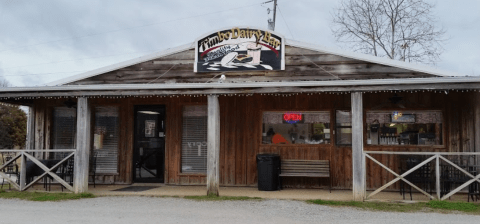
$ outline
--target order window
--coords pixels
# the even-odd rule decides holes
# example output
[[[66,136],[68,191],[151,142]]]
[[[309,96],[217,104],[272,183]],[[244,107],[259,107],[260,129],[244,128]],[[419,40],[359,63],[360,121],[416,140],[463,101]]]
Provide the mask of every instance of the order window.
[[[323,111],[271,111],[263,113],[262,136],[262,144],[329,144],[331,140],[330,129],[330,113]]]
[[[335,125],[336,133],[336,145],[342,145],[351,146],[352,144],[352,115],[350,110],[337,110],[336,113],[336,121]]]
[[[366,113],[367,133],[367,145],[443,145],[442,130],[442,111],[371,111]]]

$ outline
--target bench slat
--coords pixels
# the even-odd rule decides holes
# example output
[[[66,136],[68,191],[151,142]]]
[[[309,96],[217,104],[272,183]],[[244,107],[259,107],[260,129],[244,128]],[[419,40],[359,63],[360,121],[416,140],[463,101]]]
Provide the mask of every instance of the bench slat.
[[[283,172],[297,172],[303,170],[315,172],[328,172],[331,170],[325,169],[282,169]]]
[[[328,168],[331,166],[327,165],[320,165],[304,164],[281,164],[282,167],[323,167]]]
[[[281,171],[280,176],[301,177],[330,177],[330,165],[328,160],[281,160]]]
[[[295,162],[282,162],[282,164],[286,164],[299,165],[329,165],[329,163],[322,163],[324,162],[320,163],[308,162],[307,163]]]
[[[329,166],[314,166],[308,165],[310,166],[300,165],[282,165],[282,167],[281,165],[282,169],[297,168],[316,168],[329,169]]]
[[[281,160],[281,168],[279,176],[284,177],[326,177],[330,179],[330,193],[332,184],[330,172],[330,164],[329,160]]]
[[[330,177],[330,175],[328,174],[319,174],[303,173],[298,173],[292,174],[294,173],[290,173],[286,174],[280,174],[280,176],[298,177]]]
[[[307,171],[316,172],[328,172],[331,170],[325,169],[282,169],[282,170],[283,173],[290,172]]]
[[[286,159],[281,161],[292,162],[324,162],[328,163],[330,161],[328,160],[302,160],[290,159]]]

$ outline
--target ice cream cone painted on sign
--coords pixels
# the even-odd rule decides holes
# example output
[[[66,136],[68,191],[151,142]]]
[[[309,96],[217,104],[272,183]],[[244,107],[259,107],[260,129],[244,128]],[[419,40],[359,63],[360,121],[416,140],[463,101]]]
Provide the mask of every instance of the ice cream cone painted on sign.
[[[260,64],[261,52],[262,45],[258,45],[257,43],[252,43],[247,45],[247,54],[251,56],[252,57],[252,61],[250,64],[254,65],[258,65]]]

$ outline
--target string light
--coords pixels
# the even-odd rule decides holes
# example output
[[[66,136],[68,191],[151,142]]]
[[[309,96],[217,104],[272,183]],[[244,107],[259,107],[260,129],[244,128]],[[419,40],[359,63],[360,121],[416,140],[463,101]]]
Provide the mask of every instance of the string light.
[[[234,97],[250,97],[256,94],[262,96],[290,97],[303,96],[311,96],[325,94],[333,95],[335,94],[339,95],[350,94],[352,91],[329,91],[319,90],[317,91],[306,92],[296,93],[235,93],[213,94],[157,94],[135,95],[90,95],[68,96],[35,96],[7,97],[0,97],[0,100],[5,101],[11,101],[32,100],[45,99],[49,100],[66,99],[73,98],[75,99],[80,97],[94,99],[118,99],[133,98],[150,99],[156,97],[156,98],[175,97],[177,98],[182,97],[204,97],[213,95],[227,97],[225,96]],[[422,90],[400,90],[360,91],[358,92],[365,93],[373,94],[384,93],[400,93],[404,92],[408,93],[429,93],[448,94],[449,91],[461,92],[462,93],[479,92],[479,89],[448,89],[440,90],[424,89]]]

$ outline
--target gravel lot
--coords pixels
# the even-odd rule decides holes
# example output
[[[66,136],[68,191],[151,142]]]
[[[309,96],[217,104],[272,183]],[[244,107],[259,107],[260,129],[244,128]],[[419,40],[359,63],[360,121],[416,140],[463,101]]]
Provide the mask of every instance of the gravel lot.
[[[113,223],[117,224],[126,223],[132,224],[155,223],[282,223],[368,223],[372,224],[379,223],[409,223],[479,223],[480,217],[468,215],[425,213],[395,213],[362,211],[352,208],[337,208],[308,204],[302,201],[280,200],[248,201],[196,201],[177,198],[133,197],[100,197],[100,198],[76,200],[59,202],[33,202],[29,201],[0,199],[0,223],[37,223],[41,224],[72,223]]]

